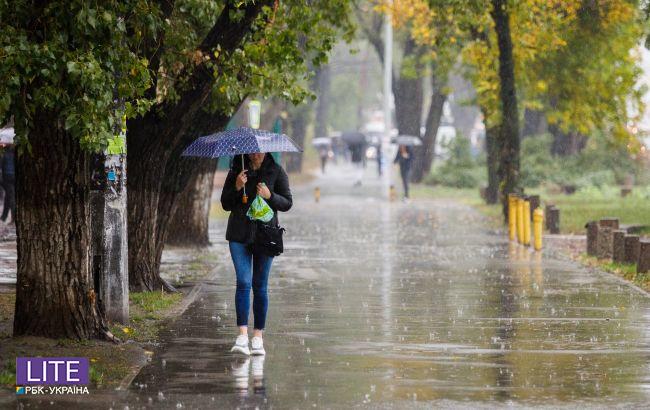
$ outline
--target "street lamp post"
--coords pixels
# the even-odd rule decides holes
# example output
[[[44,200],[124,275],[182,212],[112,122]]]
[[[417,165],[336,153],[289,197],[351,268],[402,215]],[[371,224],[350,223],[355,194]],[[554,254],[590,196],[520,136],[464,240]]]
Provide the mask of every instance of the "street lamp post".
[[[391,183],[392,176],[390,170],[390,135],[392,127],[392,114],[391,110],[392,98],[392,70],[393,48],[393,36],[392,17],[390,13],[386,13],[384,20],[384,62],[383,95],[384,127],[385,127],[384,140],[382,146],[384,151],[383,154],[384,162],[382,165],[384,168],[385,181],[384,192],[387,197],[390,196],[389,190]]]

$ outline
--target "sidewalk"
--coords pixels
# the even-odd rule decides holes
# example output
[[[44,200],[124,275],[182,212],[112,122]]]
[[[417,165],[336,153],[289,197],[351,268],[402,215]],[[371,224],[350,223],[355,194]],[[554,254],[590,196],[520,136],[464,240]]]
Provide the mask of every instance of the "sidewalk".
[[[369,167],[363,187],[352,187],[354,170],[342,165],[304,187],[295,189],[294,208],[279,220],[287,228],[285,254],[275,260],[269,284],[270,304],[265,343],[267,358],[245,358],[228,353],[236,332],[234,313],[234,277],[224,236],[225,220],[214,221],[211,231],[216,277],[203,285],[203,292],[184,314],[161,334],[161,343],[151,362],[135,378],[126,396],[82,401],[85,408],[313,408],[480,408],[500,406],[545,406],[549,408],[643,408],[650,400],[650,298],[611,275],[586,269],[548,249],[538,254],[508,242],[506,236],[491,234],[481,215],[470,207],[443,199],[390,203],[382,196],[386,186]],[[313,188],[321,188],[321,202],[314,202]],[[55,401],[55,407],[70,407],[63,401]]]
[[[270,281],[270,305],[265,360],[245,359],[228,353],[236,331],[234,324],[234,279],[229,264],[219,266],[216,280],[206,285],[204,293],[163,336],[164,341],[152,362],[135,379],[125,404],[147,403],[157,408],[217,406],[221,408],[396,407],[487,407],[501,404],[564,407],[642,406],[650,400],[648,361],[650,357],[650,298],[610,275],[589,271],[549,250],[537,255],[483,229],[481,216],[469,207],[442,200],[389,203],[382,196],[383,186],[369,168],[366,183],[360,188],[352,187],[351,169],[342,167],[296,191],[295,207],[280,220],[287,227],[286,252],[275,262]],[[222,221],[214,230],[215,251],[227,257]],[[312,194],[314,186],[321,187],[321,203],[315,203]]]

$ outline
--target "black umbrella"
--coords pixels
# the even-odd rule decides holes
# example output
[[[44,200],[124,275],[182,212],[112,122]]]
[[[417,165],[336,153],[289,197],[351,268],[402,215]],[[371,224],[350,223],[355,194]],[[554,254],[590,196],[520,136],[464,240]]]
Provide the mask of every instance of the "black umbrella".
[[[341,139],[349,145],[361,145],[366,143],[366,137],[363,133],[356,131],[352,131],[348,132],[344,132],[341,136]]]

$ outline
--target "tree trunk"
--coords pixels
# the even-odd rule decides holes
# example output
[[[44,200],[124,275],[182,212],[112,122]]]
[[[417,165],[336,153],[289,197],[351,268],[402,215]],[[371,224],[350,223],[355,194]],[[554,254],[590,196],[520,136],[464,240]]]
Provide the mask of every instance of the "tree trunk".
[[[416,153],[412,171],[412,180],[415,182],[420,182],[429,174],[434,160],[435,154],[436,137],[443,111],[443,107],[446,99],[446,95],[443,91],[444,83],[434,74],[432,77],[432,89],[430,106],[426,120],[425,131],[422,140],[423,144]]]
[[[161,176],[165,176],[169,160],[173,152],[179,155],[183,144],[183,137],[189,134],[203,106],[210,97],[214,80],[214,68],[204,63],[194,68],[187,82],[188,86],[175,103],[165,102],[153,108],[143,117],[133,119],[128,122],[127,150],[130,156],[135,159],[129,162],[129,187],[128,210],[129,236],[129,283],[131,291],[156,290],[164,289],[174,291],[173,287],[160,278],[159,265],[164,233],[159,231],[158,223],[159,219],[158,210],[162,186]],[[241,46],[242,42],[254,27],[254,22],[263,8],[273,6],[273,0],[263,0],[252,3],[240,4],[228,3],[219,16],[213,27],[203,40],[199,49],[207,54],[212,54],[212,50],[221,47],[221,55],[226,55]]]
[[[567,133],[563,132],[557,125],[549,125],[549,131],[553,136],[553,141],[551,147],[551,154],[557,156],[564,157],[578,154],[586,146],[587,138],[575,131]]]
[[[201,111],[193,122],[193,127],[185,134],[171,154],[166,167],[159,197],[157,214],[154,263],[159,272],[164,246],[170,234],[175,236],[183,234],[177,229],[170,233],[170,225],[179,207],[188,207],[196,214],[184,216],[186,219],[194,222],[198,231],[205,230],[202,234],[195,237],[198,241],[197,246],[207,245],[208,238],[209,211],[211,202],[212,182],[217,162],[213,159],[182,157],[182,153],[188,145],[200,136],[219,131],[226,127],[230,118],[223,114],[209,114]],[[188,197],[194,198],[198,202],[190,203]],[[209,188],[204,185],[207,183],[211,184]],[[201,235],[205,237],[204,241],[200,239]],[[189,241],[193,238],[186,235]],[[201,179],[203,184],[197,183]],[[240,107],[244,100],[239,102]],[[206,200],[201,199],[207,195]],[[206,181],[209,177],[210,181]]]
[[[315,126],[314,135],[315,138],[327,137],[328,134],[327,129],[329,110],[330,98],[331,74],[331,70],[329,65],[326,65],[318,69],[317,74],[317,88],[318,96],[316,106]]]
[[[141,149],[135,149],[130,141],[136,138],[127,138],[127,151],[132,158],[137,158],[129,162],[129,174],[127,206],[128,210],[129,262],[129,287],[131,291],[143,291],[166,290],[172,292],[176,290],[160,277],[156,243],[157,233],[158,206],[161,189],[161,175],[164,175],[166,162],[168,155],[158,149],[158,162],[151,157],[151,150]]]
[[[499,197],[499,178],[498,173],[499,155],[498,138],[499,132],[498,127],[486,127],[485,136],[485,140],[487,157],[486,161],[487,165],[487,174],[488,184],[486,190],[485,200],[487,204],[497,204]]]
[[[513,50],[507,6],[507,0],[492,0],[491,16],[495,24],[499,51],[499,64],[500,96],[502,112],[502,121],[499,132],[499,162],[500,196],[504,218],[507,218],[507,198],[509,194],[517,191],[519,179],[520,153],[519,122],[514,67]]]
[[[167,225],[166,243],[170,245],[190,247],[200,247],[209,245],[209,216],[213,187],[214,175],[216,168],[216,160],[201,159],[199,165],[195,167],[195,171],[184,190],[178,198],[175,212]]]
[[[546,121],[544,113],[541,111],[530,109],[524,109],[524,120],[522,132],[522,138],[542,134],[546,132],[548,127]]]
[[[16,192],[17,210],[16,221],[17,243],[17,275],[14,335],[32,335],[59,338],[86,339],[106,334],[107,330],[102,310],[98,305],[90,267],[89,252],[91,243],[90,230],[90,188],[89,154],[83,152],[76,139],[66,133],[55,115],[36,111],[29,140],[31,152],[22,154],[17,159],[16,174]]]

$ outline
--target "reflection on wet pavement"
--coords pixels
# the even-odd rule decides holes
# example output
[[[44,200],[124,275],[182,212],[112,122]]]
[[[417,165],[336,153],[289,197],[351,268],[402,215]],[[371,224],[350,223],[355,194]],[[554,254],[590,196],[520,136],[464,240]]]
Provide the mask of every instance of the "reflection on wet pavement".
[[[642,405],[650,399],[650,299],[608,275],[590,272],[550,254],[534,254],[482,229],[480,216],[465,206],[443,201],[419,201],[390,204],[381,198],[381,185],[377,182],[353,189],[340,171],[317,181],[323,194],[318,204],[309,196],[311,189],[300,190],[294,209],[281,219],[287,227],[286,253],[276,260],[270,283],[270,308],[263,377],[256,378],[255,358],[240,359],[227,351],[234,339],[233,276],[229,269],[219,272],[218,278],[169,334],[159,359],[137,377],[128,402],[143,404],[151,396],[158,405],[200,407],[215,401],[221,407],[338,408],[362,406],[411,407],[415,405],[473,407],[494,404],[593,406]],[[228,257],[220,226],[215,226],[216,249]],[[158,391],[164,391],[165,400],[157,400]]]
[[[287,228],[286,254],[276,259],[270,281],[270,306],[265,358],[245,358],[228,352],[236,334],[234,311],[234,279],[223,235],[223,222],[213,226],[214,249],[220,259],[217,278],[206,285],[204,293],[163,336],[164,342],[152,361],[137,377],[123,402],[112,402],[113,408],[257,408],[372,408],[491,407],[499,405],[566,407],[645,407],[650,399],[650,298],[609,275],[591,272],[547,252],[538,255],[508,243],[504,235],[492,235],[482,225],[481,216],[466,206],[441,200],[391,204],[382,198],[382,185],[371,175],[361,188],[353,188],[343,169],[317,180],[323,196],[318,204],[311,197],[313,186],[297,190],[294,209],[280,219]]]

